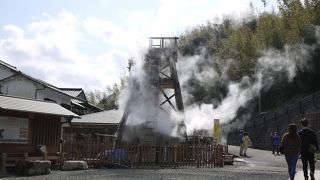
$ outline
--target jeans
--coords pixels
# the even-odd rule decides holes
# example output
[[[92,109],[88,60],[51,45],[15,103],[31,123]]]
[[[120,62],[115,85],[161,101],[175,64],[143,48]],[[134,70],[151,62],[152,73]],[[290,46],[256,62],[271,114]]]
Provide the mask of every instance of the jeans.
[[[278,155],[279,153],[279,145],[273,145],[272,150],[274,155],[275,151],[275,149]]]
[[[314,174],[315,170],[315,164],[314,153],[302,153],[301,156],[303,167],[304,177],[307,178],[308,178],[308,162],[310,166],[310,172],[311,178]]]
[[[240,150],[239,154],[242,155],[243,153],[243,143],[241,143],[240,146]]]
[[[285,157],[288,167],[288,171],[290,178],[290,180],[294,180],[294,178],[296,171],[296,166],[298,158],[298,155],[285,155]]]

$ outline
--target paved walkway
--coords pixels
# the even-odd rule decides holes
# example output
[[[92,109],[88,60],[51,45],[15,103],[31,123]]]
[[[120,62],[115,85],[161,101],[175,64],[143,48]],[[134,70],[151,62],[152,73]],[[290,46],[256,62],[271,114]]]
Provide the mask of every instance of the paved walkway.
[[[249,157],[239,157],[234,160],[244,161],[247,162],[249,166],[261,169],[275,167],[279,168],[279,170],[283,171],[281,170],[287,171],[287,166],[284,155],[273,155],[271,151],[252,149],[249,148],[247,152],[248,156]],[[295,179],[298,180],[304,180],[304,178],[302,168],[302,163],[300,159],[299,158],[297,165],[297,173]],[[239,155],[239,147],[237,146],[229,146],[229,153],[236,155]],[[315,180],[320,180],[320,162],[317,162],[316,165]]]

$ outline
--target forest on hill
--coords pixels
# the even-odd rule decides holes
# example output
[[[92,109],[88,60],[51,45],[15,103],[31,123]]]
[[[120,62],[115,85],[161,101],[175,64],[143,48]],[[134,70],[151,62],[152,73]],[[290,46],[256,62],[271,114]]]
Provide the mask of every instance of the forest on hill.
[[[312,51],[308,51],[308,68],[303,68],[296,66],[296,74],[290,82],[285,74],[278,73],[274,75],[274,82],[271,87],[262,90],[260,95],[261,103],[261,111],[267,111],[275,109],[280,106],[289,101],[320,90],[320,69],[320,8],[320,4],[318,0],[278,0],[276,9],[271,12],[267,11],[260,13],[255,13],[254,6],[250,6],[250,14],[241,20],[226,17],[219,23],[213,23],[209,21],[205,24],[195,27],[183,34],[179,38],[178,47],[179,53],[183,56],[194,56],[199,55],[210,60],[197,63],[198,68],[200,72],[210,68],[222,76],[222,73],[231,82],[239,82],[245,77],[255,79],[257,66],[261,57],[264,56],[266,51],[269,50],[278,53],[286,52],[289,48],[291,52],[303,46],[312,47]],[[193,95],[192,102],[185,101],[186,105],[194,103],[206,103],[219,102],[227,96],[228,88],[224,78],[213,83],[203,83],[194,78],[190,78],[184,86],[193,87],[187,89],[188,93]],[[121,77],[121,84],[115,84],[104,91],[87,91],[88,98],[90,102],[106,110],[117,108],[118,106],[117,100],[121,90],[125,85],[125,77]],[[261,0],[264,6],[268,6],[268,0]],[[133,61],[129,60],[128,67],[133,66]],[[253,103],[253,107],[254,105],[257,111],[257,104]],[[226,65],[228,65],[227,71],[225,73]],[[301,59],[301,61],[307,61],[307,59]],[[257,102],[255,98],[253,102]]]
[[[209,66],[222,76],[227,63],[229,66],[226,73],[228,81],[239,82],[246,76],[252,79],[256,78],[255,73],[258,62],[266,50],[271,50],[279,53],[284,52],[288,49],[293,50],[302,46],[312,47],[312,51],[308,52],[308,69],[296,67],[296,76],[289,82],[285,76],[280,73],[274,75],[275,83],[270,87],[261,91],[261,111],[266,111],[273,110],[291,100],[320,90],[320,71],[320,48],[319,44],[320,38],[319,32],[320,24],[320,4],[318,0],[278,0],[277,8],[271,12],[264,12],[255,14],[253,5],[250,6],[250,15],[239,22],[231,18],[224,18],[222,22],[218,24],[209,22],[205,24],[195,27],[180,37],[179,44],[179,51],[184,56],[193,56],[198,55],[205,56],[209,56],[211,61],[206,61],[197,64],[199,70],[206,70]],[[228,92],[227,85],[223,79],[211,85],[205,84],[191,78],[187,85],[193,87],[188,90],[194,97],[193,101],[199,104],[220,101],[225,98]],[[267,0],[261,0],[265,7],[269,5]],[[303,59],[300,61],[307,61]]]

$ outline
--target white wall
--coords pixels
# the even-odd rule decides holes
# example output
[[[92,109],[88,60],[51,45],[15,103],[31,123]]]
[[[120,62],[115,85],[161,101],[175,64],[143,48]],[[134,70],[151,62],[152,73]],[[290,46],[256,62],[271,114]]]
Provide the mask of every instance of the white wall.
[[[14,79],[6,81],[2,83],[0,83],[1,87],[1,91],[3,94],[28,98],[35,99],[35,95],[36,95],[38,100],[44,100],[44,98],[48,98],[53,100],[57,102],[57,104],[61,105],[62,103],[66,104],[71,105],[71,97],[68,96],[59,92],[53,90],[47,87],[43,90],[43,86],[38,83],[37,83],[26,78],[21,76],[17,77],[14,78]],[[40,89],[37,91],[37,95],[34,93],[36,93],[36,89]]]
[[[1,83],[1,92],[6,95],[18,96],[22,97],[31,98],[33,99],[35,94],[35,90],[36,88],[35,84],[28,80],[23,77],[19,76],[11,80]]]
[[[0,80],[13,75],[15,73],[12,72],[8,69],[1,66],[0,67]]]
[[[57,102],[57,104],[61,105],[62,103],[66,104],[71,105],[71,97],[68,96],[60,93],[48,88],[47,88],[43,90],[38,90],[37,95],[37,99],[42,100],[44,100],[44,98],[48,98],[53,100]]]

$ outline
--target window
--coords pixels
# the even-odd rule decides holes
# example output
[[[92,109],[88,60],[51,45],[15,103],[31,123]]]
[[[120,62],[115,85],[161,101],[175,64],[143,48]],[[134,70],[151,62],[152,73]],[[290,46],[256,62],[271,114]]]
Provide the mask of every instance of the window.
[[[71,110],[71,106],[67,104],[63,103],[60,105],[66,109]]]
[[[44,98],[44,101],[47,101],[57,103],[56,101],[49,98]]]
[[[28,119],[26,118],[21,118],[4,116],[0,116],[0,128],[1,126],[0,133],[0,143],[27,143],[28,129]]]

